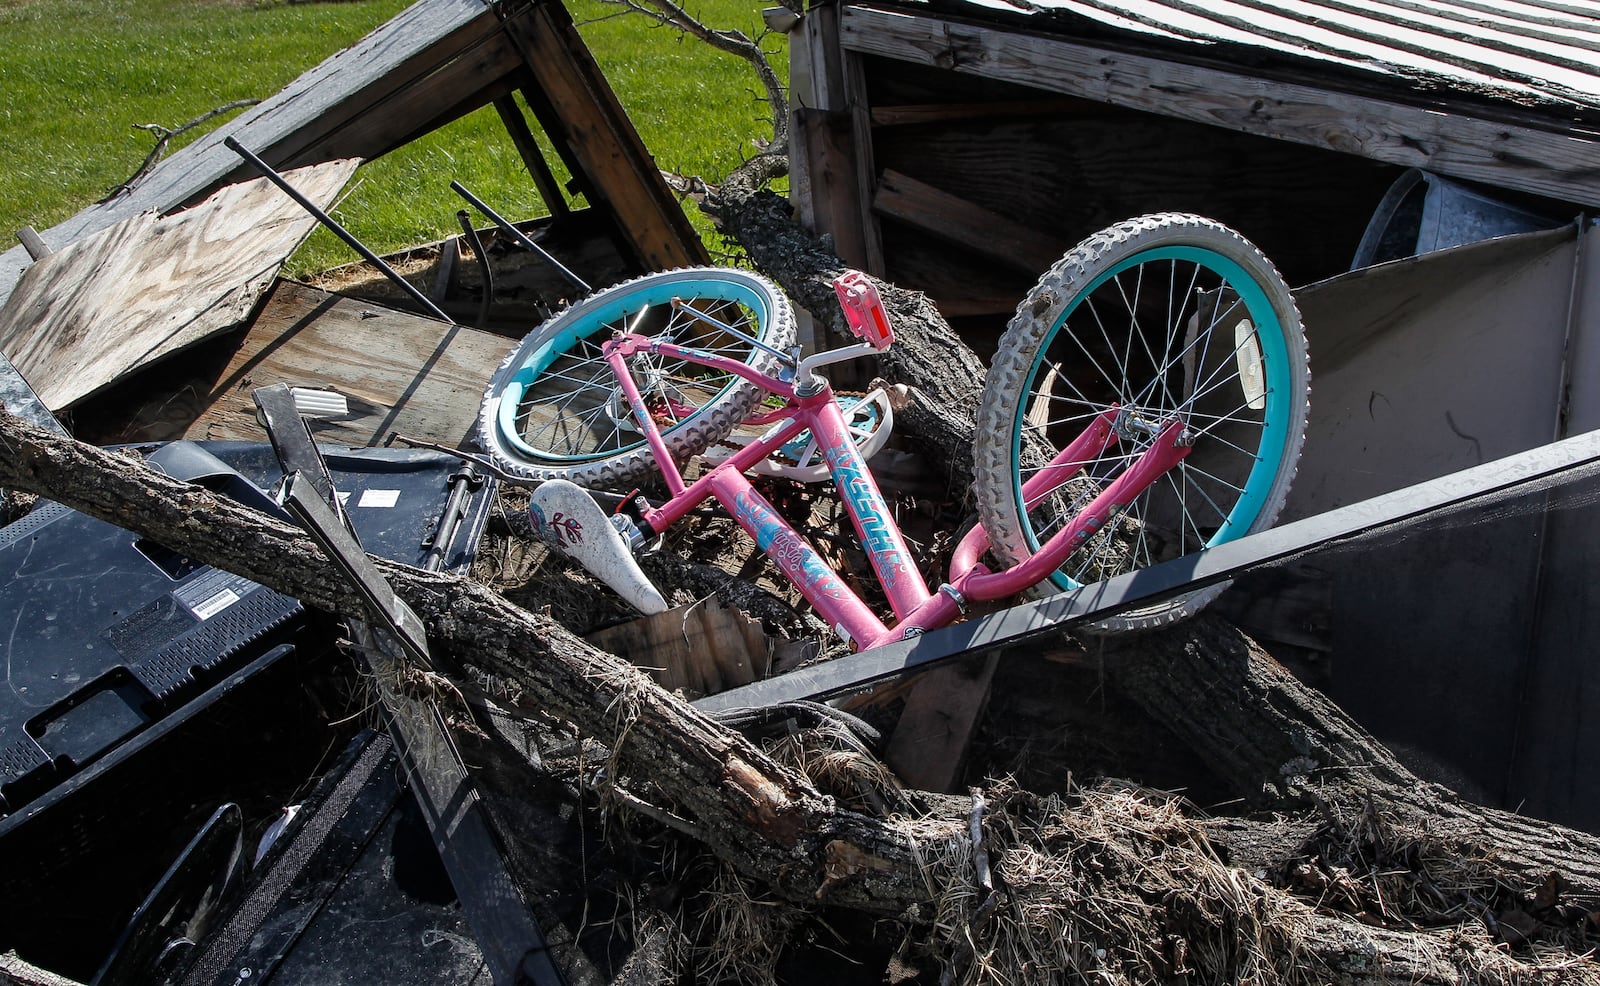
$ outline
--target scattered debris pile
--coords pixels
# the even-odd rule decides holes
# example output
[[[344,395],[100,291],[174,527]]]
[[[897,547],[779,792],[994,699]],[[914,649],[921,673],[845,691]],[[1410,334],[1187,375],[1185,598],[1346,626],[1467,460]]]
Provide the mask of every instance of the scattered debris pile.
[[[0,864],[13,891],[0,905],[0,981],[193,984],[362,980],[416,983],[918,982],[1600,983],[1600,837],[1479,805],[1421,779],[1337,707],[1218,614],[1153,633],[1107,638],[1049,619],[918,676],[890,671],[843,694],[716,711],[692,701],[858,659],[766,568],[761,552],[725,519],[676,531],[643,562],[670,608],[644,621],[605,587],[528,535],[527,494],[438,449],[380,448],[394,436],[457,450],[472,430],[484,381],[512,344],[496,332],[274,277],[306,226],[268,209],[220,245],[210,233],[265,186],[225,185],[217,137],[159,167],[127,194],[164,215],[121,217],[115,202],[82,221],[104,231],[41,257],[0,308],[0,349],[25,340],[22,368],[48,399],[0,362],[0,546],[42,590],[13,625],[47,637],[66,626],[108,660],[71,681],[36,655],[5,652],[15,716],[0,723]],[[419,5],[368,47],[372,68],[305,119],[291,97],[269,102],[235,128],[280,166],[335,148],[362,159],[411,134],[394,93],[432,92],[431,123],[493,101],[515,134],[528,127],[505,93],[527,85],[548,121],[619,127],[622,161],[562,138],[597,205],[585,215],[562,202],[532,233],[617,276],[701,256],[557,6],[444,0]],[[923,569],[938,574],[968,516],[974,407],[984,367],[924,295],[881,285],[900,340],[873,369],[904,401],[888,485]],[[840,258],[794,222],[790,202],[760,188],[765,161],[707,191],[705,208],[828,331]],[[142,312],[135,346],[97,350],[145,278],[76,299],[78,279],[137,235],[187,259],[239,259],[208,304]],[[490,267],[473,231],[420,257],[451,317],[497,303]],[[35,565],[68,522],[105,538],[128,564],[69,574]],[[841,516],[830,488],[769,479],[764,488],[796,526],[829,530]],[[339,406],[312,425],[274,416],[262,390],[311,387]],[[160,583],[150,596],[110,603],[95,576],[127,588],[133,570]],[[851,539],[818,543],[845,574],[866,570]],[[319,202],[334,196],[350,162],[317,171]],[[341,144],[351,118],[372,121],[370,147]],[[532,136],[518,143],[537,182],[549,179]],[[143,364],[167,346],[186,352],[154,369]],[[516,297],[517,319],[550,304]],[[92,607],[63,604],[79,582]]]

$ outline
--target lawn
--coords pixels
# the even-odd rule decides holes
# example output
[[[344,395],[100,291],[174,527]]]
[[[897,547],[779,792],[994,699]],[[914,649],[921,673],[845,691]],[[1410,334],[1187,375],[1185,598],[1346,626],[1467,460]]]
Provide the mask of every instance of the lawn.
[[[234,0],[0,0],[0,205],[0,247],[8,247],[14,231],[27,224],[45,230],[96,200],[135,171],[157,139],[139,124],[179,125],[235,100],[270,97],[288,82],[404,9],[409,0],[363,0],[325,3],[241,2]],[[595,0],[571,0],[568,9],[660,166],[685,174],[718,177],[755,151],[755,140],[768,131],[766,105],[757,99],[754,75],[742,62]],[[520,219],[546,212],[496,114],[488,107],[362,168],[335,216],[380,253],[453,234],[459,201],[447,187],[459,179],[504,214]],[[744,0],[704,0],[694,11],[709,24],[758,33],[760,4]],[[290,265],[299,272],[352,260],[355,254],[329,234],[318,233]],[[783,71],[782,39],[770,38],[766,45]],[[199,128],[173,141],[173,149],[204,131]]]

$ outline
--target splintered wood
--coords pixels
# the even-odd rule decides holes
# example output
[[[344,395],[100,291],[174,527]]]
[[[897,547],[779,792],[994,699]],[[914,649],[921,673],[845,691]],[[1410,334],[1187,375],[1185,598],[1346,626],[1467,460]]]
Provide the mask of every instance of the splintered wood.
[[[67,246],[31,265],[0,312],[0,346],[52,410],[59,411],[109,385],[122,375],[244,322],[285,261],[311,231],[316,221],[264,178],[224,188],[194,208],[164,218],[145,212]],[[349,158],[293,171],[286,178],[310,199],[324,208],[347,182],[360,162]]]

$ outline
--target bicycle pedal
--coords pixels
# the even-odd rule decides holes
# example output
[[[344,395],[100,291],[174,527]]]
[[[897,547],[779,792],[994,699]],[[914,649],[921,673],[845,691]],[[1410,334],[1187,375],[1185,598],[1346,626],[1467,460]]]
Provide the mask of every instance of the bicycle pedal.
[[[554,479],[545,481],[533,490],[528,511],[536,535],[557,550],[576,561],[590,573],[604,582],[637,609],[650,616],[669,609],[665,600],[639,566],[623,535],[600,507],[583,488],[567,480]]]

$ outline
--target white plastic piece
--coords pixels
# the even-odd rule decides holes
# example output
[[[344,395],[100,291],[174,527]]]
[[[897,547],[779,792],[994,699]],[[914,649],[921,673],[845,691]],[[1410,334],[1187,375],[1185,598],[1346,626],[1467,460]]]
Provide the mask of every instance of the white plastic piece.
[[[291,391],[296,409],[302,416],[313,417],[338,417],[349,414],[349,403],[347,397],[335,391],[294,387]]]
[[[611,523],[606,514],[583,488],[567,480],[551,479],[534,488],[529,508],[529,516],[536,534],[553,547],[579,563],[642,613],[651,615],[663,612],[669,608],[665,600],[638,565],[623,536]]]
[[[297,804],[284,808],[278,818],[268,826],[261,836],[251,866],[258,865],[271,847],[284,833],[300,811],[301,806]]]
[[[1263,410],[1266,405],[1266,387],[1264,367],[1260,347],[1253,324],[1247,319],[1242,319],[1235,325],[1235,357],[1240,373],[1240,382],[1248,407],[1254,410]]]

